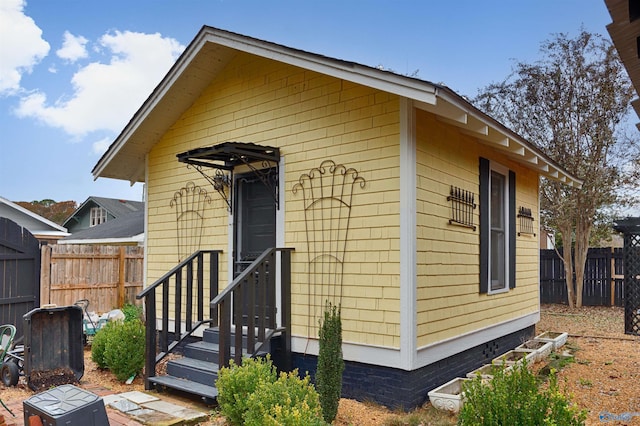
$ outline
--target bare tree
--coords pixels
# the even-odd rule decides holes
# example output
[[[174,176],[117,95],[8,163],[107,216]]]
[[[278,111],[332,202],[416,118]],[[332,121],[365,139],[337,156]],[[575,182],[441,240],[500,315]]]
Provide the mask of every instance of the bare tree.
[[[556,231],[562,240],[569,303],[571,307],[581,307],[585,263],[591,234],[595,224],[603,222],[603,216],[610,207],[630,200],[621,196],[622,190],[630,184],[638,184],[638,147],[636,138],[624,133],[634,90],[613,45],[601,36],[582,30],[574,39],[559,33],[541,44],[541,59],[533,64],[518,62],[510,76],[503,82],[490,85],[480,91],[475,101],[478,106],[544,150],[568,171],[585,182],[581,188],[570,187],[559,182],[544,179],[541,184],[541,218],[543,226]],[[575,253],[572,260],[572,245]]]

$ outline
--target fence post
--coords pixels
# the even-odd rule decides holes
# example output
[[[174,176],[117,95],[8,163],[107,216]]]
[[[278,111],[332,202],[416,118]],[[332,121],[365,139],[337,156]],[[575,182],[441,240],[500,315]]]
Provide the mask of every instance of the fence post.
[[[51,254],[52,248],[48,245],[43,245],[41,248],[41,257],[40,280],[40,306],[46,304],[50,303],[51,272]]]
[[[118,308],[123,308],[125,301],[125,259],[126,249],[123,245],[119,249],[119,269],[118,288],[117,292]]]
[[[610,306],[615,306],[615,282],[616,284],[615,277],[616,275],[615,270],[615,266],[614,247],[611,247],[610,268],[610,275],[609,273],[610,279],[611,292],[610,297]]]

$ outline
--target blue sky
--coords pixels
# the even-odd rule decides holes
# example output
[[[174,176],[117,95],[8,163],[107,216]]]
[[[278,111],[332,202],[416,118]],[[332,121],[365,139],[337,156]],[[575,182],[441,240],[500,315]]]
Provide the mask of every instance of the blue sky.
[[[58,201],[73,200],[81,204],[90,195],[141,200],[143,187],[126,182],[101,178],[94,182],[91,171],[96,162],[203,25],[211,26],[327,56],[390,69],[402,74],[417,74],[418,78],[446,85],[462,95],[474,96],[480,88],[507,77],[515,60],[534,61],[538,56],[540,43],[560,31],[574,36],[581,28],[607,36],[606,25],[612,21],[603,0],[468,0],[446,1],[424,0],[318,0],[314,1],[292,0],[111,0],[102,2],[87,0],[0,0],[0,196],[13,201],[31,201],[49,198]]]

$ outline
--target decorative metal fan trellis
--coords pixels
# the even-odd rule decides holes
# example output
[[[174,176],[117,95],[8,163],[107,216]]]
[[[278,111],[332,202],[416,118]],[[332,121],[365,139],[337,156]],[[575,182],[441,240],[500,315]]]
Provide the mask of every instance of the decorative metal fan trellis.
[[[203,230],[204,212],[206,205],[211,203],[211,199],[206,190],[196,185],[192,182],[188,182],[186,185],[176,192],[170,202],[170,206],[176,208],[176,224],[179,261],[181,261],[189,256],[199,249]]]
[[[294,195],[301,191],[303,196],[308,255],[308,274],[309,278],[308,295],[310,313],[308,326],[310,330],[315,326],[315,320],[322,311],[327,301],[337,305],[341,303],[346,245],[348,238],[354,188],[357,184],[364,189],[366,182],[354,168],[348,168],[343,165],[337,165],[331,160],[325,160],[319,166],[302,175],[292,189]]]

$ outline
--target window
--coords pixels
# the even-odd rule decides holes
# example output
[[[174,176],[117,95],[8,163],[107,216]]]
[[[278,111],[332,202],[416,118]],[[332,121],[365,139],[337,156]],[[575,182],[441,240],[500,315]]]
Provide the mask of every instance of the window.
[[[516,232],[515,199],[515,173],[500,165],[481,157],[480,162],[480,292],[489,294],[503,292],[515,287],[515,236]]]
[[[90,211],[90,227],[92,227],[98,225],[107,221],[107,213],[105,209],[100,207],[93,207]]]

